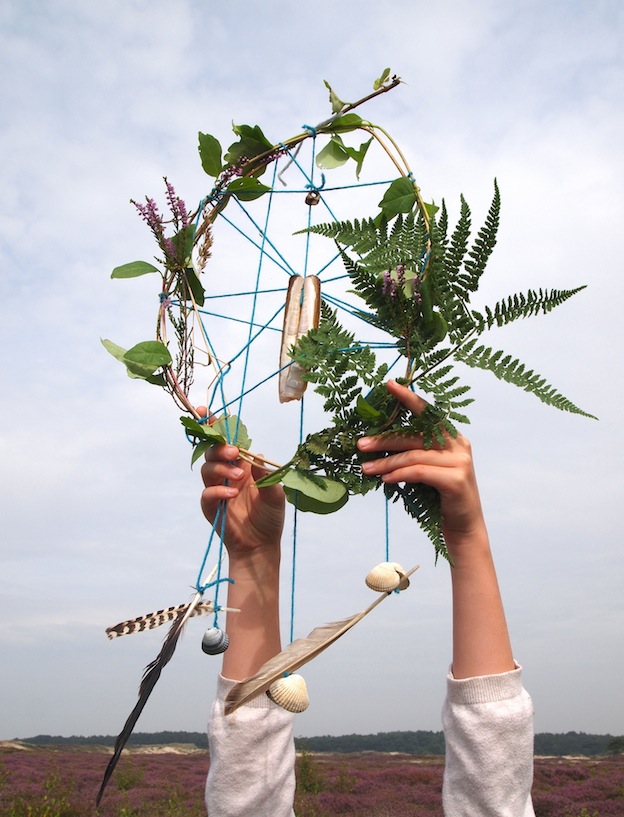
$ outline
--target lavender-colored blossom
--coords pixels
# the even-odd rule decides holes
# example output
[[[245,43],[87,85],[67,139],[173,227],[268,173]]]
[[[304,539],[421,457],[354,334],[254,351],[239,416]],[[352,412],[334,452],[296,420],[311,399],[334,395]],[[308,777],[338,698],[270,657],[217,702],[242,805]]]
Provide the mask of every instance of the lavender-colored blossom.
[[[159,212],[155,201],[151,198],[146,198],[146,204],[144,205],[133,200],[131,202],[136,208],[142,217],[155,234],[160,234],[162,231],[163,219]]]
[[[182,228],[186,228],[189,223],[187,208],[185,202],[179,197],[177,195],[173,186],[166,177],[164,179],[167,192],[167,198],[170,209],[176,223],[179,224]]]
[[[163,238],[162,243],[165,253],[170,260],[175,261],[177,256],[175,247],[171,238]]]

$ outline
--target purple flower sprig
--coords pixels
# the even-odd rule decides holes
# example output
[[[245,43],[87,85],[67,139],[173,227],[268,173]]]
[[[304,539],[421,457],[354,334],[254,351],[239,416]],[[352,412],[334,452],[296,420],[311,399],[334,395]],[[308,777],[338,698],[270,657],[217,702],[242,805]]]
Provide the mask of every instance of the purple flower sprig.
[[[190,221],[187,208],[185,202],[177,195],[173,186],[165,176],[164,181],[166,186],[167,198],[174,222],[177,230],[184,229],[189,226]]]
[[[143,220],[147,223],[164,255],[164,263],[170,269],[175,270],[184,265],[186,259],[180,257],[173,238],[165,235],[165,224],[173,224],[176,235],[190,226],[190,219],[186,204],[176,193],[172,184],[164,177],[167,201],[172,217],[166,222],[153,198],[147,197],[144,204],[131,198],[131,202],[137,210]]]

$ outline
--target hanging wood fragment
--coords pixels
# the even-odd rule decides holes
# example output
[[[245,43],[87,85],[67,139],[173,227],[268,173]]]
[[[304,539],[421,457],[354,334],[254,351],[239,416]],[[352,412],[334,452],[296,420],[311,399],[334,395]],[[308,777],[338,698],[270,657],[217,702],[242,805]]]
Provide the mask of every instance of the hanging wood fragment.
[[[286,300],[280,355],[279,392],[279,399],[281,403],[301,399],[308,383],[303,379],[304,369],[297,363],[293,363],[289,352],[299,339],[305,335],[312,329],[318,327],[320,318],[320,282],[318,277],[313,275],[304,277],[297,275],[290,278]]]

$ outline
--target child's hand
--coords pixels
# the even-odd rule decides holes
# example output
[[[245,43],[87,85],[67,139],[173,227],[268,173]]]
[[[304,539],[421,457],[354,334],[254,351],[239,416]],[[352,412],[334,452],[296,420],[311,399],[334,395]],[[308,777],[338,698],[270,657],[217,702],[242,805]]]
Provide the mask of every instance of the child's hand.
[[[210,522],[214,522],[220,502],[227,501],[224,541],[231,556],[234,551],[249,551],[267,546],[271,548],[279,546],[284,520],[284,494],[280,485],[259,489],[255,480],[265,475],[266,471],[239,458],[239,451],[236,446],[227,444],[216,444],[206,453],[201,472],[205,488],[201,497],[202,512]],[[218,532],[220,524],[217,520]]]
[[[424,449],[422,435],[395,434],[386,436],[362,438],[357,445],[364,452],[389,452],[387,456],[363,463],[362,468],[365,474],[381,476],[382,480],[389,483],[424,483],[437,489],[440,494],[445,538],[450,545],[466,537],[470,537],[484,526],[481,506],[473,464],[470,442],[460,434],[456,439],[446,435],[444,448],[436,445],[429,449]],[[400,402],[416,414],[420,414],[426,406],[425,401],[407,388],[389,380],[386,387]]]

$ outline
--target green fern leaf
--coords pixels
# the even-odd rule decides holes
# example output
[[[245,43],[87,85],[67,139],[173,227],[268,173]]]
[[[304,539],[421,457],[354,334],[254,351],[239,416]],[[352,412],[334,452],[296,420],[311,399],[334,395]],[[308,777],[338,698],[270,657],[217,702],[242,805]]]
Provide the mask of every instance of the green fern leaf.
[[[456,358],[471,367],[489,370],[499,379],[517,386],[528,392],[535,394],[541,401],[560,410],[582,415],[596,420],[594,416],[581,409],[550,386],[543,377],[537,374],[532,369],[527,371],[524,365],[509,355],[503,358],[503,352],[493,350],[482,345],[476,347],[471,343],[456,351]]]

